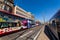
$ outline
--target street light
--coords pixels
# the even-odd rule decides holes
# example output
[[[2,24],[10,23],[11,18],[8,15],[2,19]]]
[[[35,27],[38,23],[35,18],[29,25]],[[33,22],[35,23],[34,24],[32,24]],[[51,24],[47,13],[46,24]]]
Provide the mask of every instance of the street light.
[[[45,24],[45,17],[42,13],[43,22],[44,20],[44,26]]]

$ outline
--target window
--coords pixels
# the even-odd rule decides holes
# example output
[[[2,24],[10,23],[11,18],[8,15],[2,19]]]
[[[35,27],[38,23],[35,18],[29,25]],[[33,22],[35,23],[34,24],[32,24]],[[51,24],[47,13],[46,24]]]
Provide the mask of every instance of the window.
[[[7,2],[8,5],[11,3]]]
[[[9,11],[9,7],[7,7],[7,11]]]
[[[4,10],[8,11],[7,10],[7,6],[4,6]]]
[[[1,24],[1,28],[5,28],[8,27],[8,23],[6,22],[2,22]]]
[[[2,8],[0,3],[0,10]]]
[[[4,3],[7,3],[7,0],[4,0]]]
[[[10,12],[12,12],[12,8],[10,6],[9,11]]]
[[[2,4],[0,2],[0,9],[2,9]]]
[[[13,6],[13,4],[9,2],[7,2],[7,5]]]
[[[6,5],[2,5],[2,9],[4,9],[4,6]]]
[[[1,27],[1,21],[0,23],[0,29]]]
[[[27,16],[21,13],[17,12],[16,12],[16,14],[26,17]]]

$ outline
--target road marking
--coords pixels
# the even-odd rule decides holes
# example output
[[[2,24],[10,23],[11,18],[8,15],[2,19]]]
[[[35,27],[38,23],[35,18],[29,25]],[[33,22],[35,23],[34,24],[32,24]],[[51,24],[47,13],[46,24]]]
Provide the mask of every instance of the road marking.
[[[37,40],[37,38],[41,32],[42,31],[42,27],[37,34],[33,39],[33,40]]]
[[[19,37],[22,38],[33,32],[33,31],[34,30],[30,31],[27,33]]]

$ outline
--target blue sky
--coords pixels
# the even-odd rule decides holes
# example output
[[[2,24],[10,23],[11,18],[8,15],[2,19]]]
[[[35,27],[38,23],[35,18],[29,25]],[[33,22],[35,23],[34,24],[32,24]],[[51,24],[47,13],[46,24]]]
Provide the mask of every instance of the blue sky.
[[[36,20],[44,21],[43,20],[44,17],[46,22],[47,21],[60,9],[60,0],[15,0],[14,4],[15,2],[15,5],[21,6],[20,7],[27,11],[32,13],[35,17]]]

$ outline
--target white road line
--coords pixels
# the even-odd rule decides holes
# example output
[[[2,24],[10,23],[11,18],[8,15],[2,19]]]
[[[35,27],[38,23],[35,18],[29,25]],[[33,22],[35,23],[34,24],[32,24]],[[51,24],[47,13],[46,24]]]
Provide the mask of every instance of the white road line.
[[[30,31],[23,35],[18,38],[22,38],[33,32],[33,31],[34,30]]]
[[[40,33],[42,29],[42,27],[34,38],[33,40],[36,40]]]

